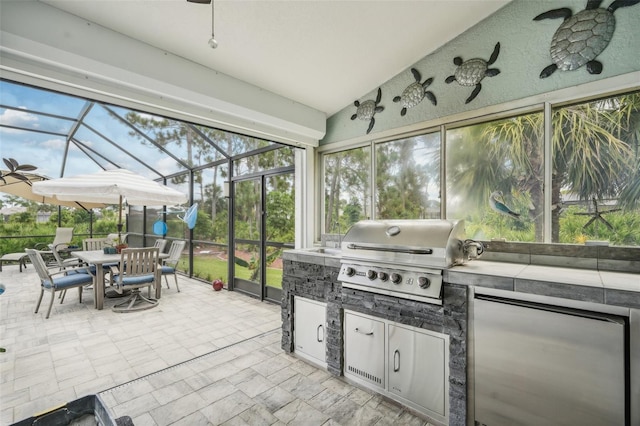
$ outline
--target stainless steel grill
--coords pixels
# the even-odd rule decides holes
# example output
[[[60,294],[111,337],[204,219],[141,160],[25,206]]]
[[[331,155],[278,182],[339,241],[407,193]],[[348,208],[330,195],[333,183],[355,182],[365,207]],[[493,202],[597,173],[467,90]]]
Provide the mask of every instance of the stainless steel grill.
[[[442,305],[442,270],[461,264],[482,254],[483,248],[482,244],[464,238],[464,220],[394,220],[372,221],[358,221],[346,234],[341,245],[342,255],[339,279],[344,287]]]

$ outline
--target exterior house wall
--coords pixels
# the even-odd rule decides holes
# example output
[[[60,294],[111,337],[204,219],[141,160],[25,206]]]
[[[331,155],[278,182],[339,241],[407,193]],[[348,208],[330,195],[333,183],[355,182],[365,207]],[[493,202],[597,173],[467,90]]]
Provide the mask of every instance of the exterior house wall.
[[[545,94],[567,88],[627,74],[640,85],[640,78],[636,75],[640,69],[640,33],[636,29],[640,19],[640,4],[615,10],[616,29],[608,46],[597,58],[603,65],[602,73],[598,75],[589,74],[585,66],[573,71],[557,71],[546,79],[539,79],[539,73],[552,62],[549,53],[552,37],[563,21],[559,19],[532,20],[538,15],[551,9],[568,7],[575,14],[585,9],[588,0],[560,0],[552,2],[536,0],[514,0],[497,12],[381,85],[382,98],[380,103],[385,109],[375,115],[375,125],[369,135],[365,135],[369,122],[350,119],[357,109],[352,103],[327,120],[327,132],[320,146],[342,141],[365,141],[401,133],[411,126],[438,124],[438,120],[464,113],[477,111],[477,115],[482,115],[496,106],[523,99],[534,99],[543,103]],[[455,72],[454,57],[459,56],[464,60],[475,58],[488,60],[497,42],[501,45],[499,56],[491,67],[502,71],[496,76],[483,78],[481,91],[471,103],[465,104],[474,87],[464,87],[455,82],[448,84],[444,80]],[[400,114],[402,104],[391,101],[415,80],[410,71],[413,66],[422,74],[422,81],[433,76],[434,81],[428,88],[437,97],[437,107],[425,99],[417,106],[408,110],[404,118]],[[359,98],[360,102],[376,98],[377,86]],[[612,0],[604,0],[600,7],[608,8]]]

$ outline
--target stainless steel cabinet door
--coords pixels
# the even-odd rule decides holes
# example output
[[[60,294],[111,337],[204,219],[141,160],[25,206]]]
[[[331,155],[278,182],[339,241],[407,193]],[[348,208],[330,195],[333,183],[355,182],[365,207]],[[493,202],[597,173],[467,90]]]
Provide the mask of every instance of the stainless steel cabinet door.
[[[294,297],[294,344],[295,352],[306,358],[305,355],[320,363],[325,363],[326,359],[325,352],[325,335],[326,313],[326,304],[303,298]]]
[[[412,330],[400,326],[389,324],[388,329],[389,391],[413,402],[441,416],[445,416],[445,382],[447,378],[445,374],[445,342],[442,338]]]
[[[488,426],[537,425],[573,426],[577,425],[604,426],[625,425],[625,323],[618,318],[595,313],[573,312],[552,307],[490,301],[476,298],[474,302],[475,386],[475,421]]]
[[[344,336],[345,348],[345,376],[361,380],[372,385],[383,388],[385,387],[385,326],[384,322],[345,312]]]

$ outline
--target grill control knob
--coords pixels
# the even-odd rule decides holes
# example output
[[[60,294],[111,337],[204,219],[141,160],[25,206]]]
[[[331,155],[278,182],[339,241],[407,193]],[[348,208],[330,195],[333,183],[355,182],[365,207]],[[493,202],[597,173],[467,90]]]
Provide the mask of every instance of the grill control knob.
[[[378,275],[381,281],[385,282],[387,281],[389,277],[387,273],[385,272],[380,272]]]
[[[400,274],[396,273],[392,273],[391,276],[391,282],[395,284],[400,284],[402,280],[402,276]]]
[[[369,278],[371,280],[375,280],[377,278],[378,274],[373,270],[368,270],[367,273],[367,278]]]
[[[423,289],[427,289],[430,285],[431,283],[428,277],[419,277],[418,279],[418,283],[419,287]]]
[[[345,270],[345,274],[350,277],[355,275],[356,270],[352,267],[347,267]]]

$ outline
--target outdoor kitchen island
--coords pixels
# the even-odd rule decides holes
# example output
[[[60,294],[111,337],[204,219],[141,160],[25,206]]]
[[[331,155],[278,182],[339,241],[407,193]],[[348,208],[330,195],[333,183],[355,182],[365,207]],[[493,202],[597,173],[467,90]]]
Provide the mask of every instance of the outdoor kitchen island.
[[[477,297],[503,297],[541,299],[544,304],[561,304],[563,309],[612,312],[625,320],[625,342],[620,344],[625,350],[622,375],[630,378],[627,383],[622,385],[622,424],[640,424],[640,296],[640,257],[638,249],[590,247],[564,247],[561,253],[554,252],[557,248],[550,245],[543,249],[551,254],[541,254],[541,245],[490,243],[484,259],[443,270],[442,305],[427,303],[359,290],[344,288],[338,278],[341,266],[341,250],[320,248],[285,251],[282,308],[282,348],[327,369],[333,375],[351,377],[345,373],[345,317],[355,314],[399,327],[447,336],[445,399],[446,412],[443,419],[398,395],[384,386],[364,386],[401,403],[411,410],[420,414],[433,423],[456,425],[483,424],[477,415],[484,410],[475,399],[481,384],[475,383],[480,374],[475,372],[474,348],[476,344],[474,328],[474,309]],[[296,345],[296,305],[299,298],[320,305],[325,316],[312,327],[314,340],[321,341],[324,356],[309,356]],[[394,353],[387,353],[392,370],[397,367]],[[577,265],[582,269],[566,268],[567,265]],[[603,387],[603,392],[611,392]]]

